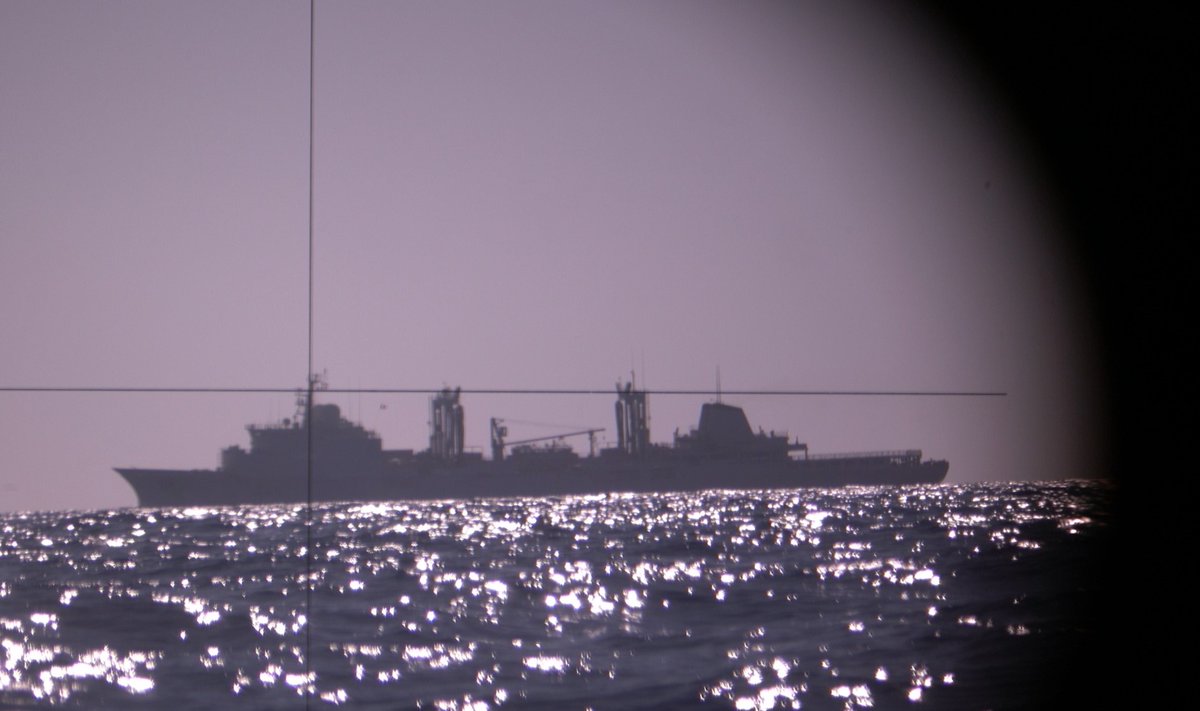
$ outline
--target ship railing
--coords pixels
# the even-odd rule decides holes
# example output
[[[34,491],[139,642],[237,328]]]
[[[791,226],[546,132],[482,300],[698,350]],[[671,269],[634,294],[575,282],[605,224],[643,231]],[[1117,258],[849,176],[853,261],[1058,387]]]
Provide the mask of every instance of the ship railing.
[[[812,454],[807,457],[808,460],[833,460],[859,458],[890,459],[913,459],[920,460],[922,455],[922,451],[918,449],[910,449],[908,450],[900,450],[865,452],[818,454]]]

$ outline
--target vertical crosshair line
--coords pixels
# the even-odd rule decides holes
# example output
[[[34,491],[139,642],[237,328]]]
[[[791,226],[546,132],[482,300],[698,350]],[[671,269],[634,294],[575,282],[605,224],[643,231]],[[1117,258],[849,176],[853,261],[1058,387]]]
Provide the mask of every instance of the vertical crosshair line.
[[[309,5],[310,40],[309,44],[308,173],[308,270],[307,291],[308,301],[307,324],[307,363],[306,380],[307,384],[305,418],[307,445],[306,462],[305,569],[304,585],[305,593],[305,644],[304,655],[305,677],[304,696],[306,710],[310,708],[313,683],[311,656],[312,596],[313,502],[313,442],[312,415],[314,388],[313,361],[314,205],[314,114],[315,80],[315,0],[310,0]]]

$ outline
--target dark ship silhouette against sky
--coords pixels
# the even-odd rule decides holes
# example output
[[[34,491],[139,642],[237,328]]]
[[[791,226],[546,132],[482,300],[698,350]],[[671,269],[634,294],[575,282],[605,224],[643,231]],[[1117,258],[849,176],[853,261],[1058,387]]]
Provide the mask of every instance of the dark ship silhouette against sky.
[[[597,428],[509,443],[503,420],[491,419],[491,458],[465,450],[461,390],[444,389],[430,400],[430,447],[424,451],[384,449],[380,436],[343,417],[337,404],[308,404],[309,393],[298,396],[296,416],[268,426],[248,426],[250,449],[234,446],[223,449],[219,468],[186,470],[115,468],[136,492],[139,507],[307,502],[311,433],[312,501],[432,500],[501,497],[578,495],[629,492],[673,492],[715,489],[757,489],[939,483],[947,476],[948,461],[922,459],[921,450],[810,455],[806,444],[790,440],[786,434],[754,432],[741,408],[717,401],[703,404],[698,426],[685,434],[676,433],[671,445],[650,442],[647,393],[630,382],[615,388],[617,446],[596,450]],[[561,441],[567,436],[588,435],[589,455],[581,456]],[[319,378],[314,378],[314,389],[324,388]]]

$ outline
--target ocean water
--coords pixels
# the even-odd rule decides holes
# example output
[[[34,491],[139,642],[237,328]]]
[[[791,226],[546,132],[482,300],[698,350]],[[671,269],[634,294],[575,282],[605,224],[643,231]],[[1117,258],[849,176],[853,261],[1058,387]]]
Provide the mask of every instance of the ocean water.
[[[309,707],[477,709],[511,708],[1014,708],[1065,706],[1096,691],[1081,687],[1104,630],[1096,609],[1099,564],[1112,531],[1110,485],[1076,482],[602,496],[457,502],[340,503],[315,505],[312,531],[306,530],[303,505],[6,514],[0,517],[0,707],[299,709]]]

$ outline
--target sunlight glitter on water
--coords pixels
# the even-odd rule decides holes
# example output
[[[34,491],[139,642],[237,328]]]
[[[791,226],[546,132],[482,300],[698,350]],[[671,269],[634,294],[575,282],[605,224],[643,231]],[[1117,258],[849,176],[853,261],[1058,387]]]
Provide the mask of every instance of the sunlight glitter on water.
[[[4,653],[3,668],[0,672],[0,692],[26,692],[35,700],[48,703],[67,702],[76,692],[88,689],[88,682],[94,680],[116,685],[131,694],[144,694],[154,689],[153,671],[161,654],[142,652],[132,652],[122,655],[107,647],[85,650],[74,657],[66,648],[59,646],[26,646],[5,637],[0,643]],[[36,675],[22,672],[36,670]]]
[[[638,690],[671,684],[673,704],[706,701],[743,708],[783,708],[834,701],[856,707],[888,705],[887,698],[935,703],[947,688],[966,689],[982,674],[950,649],[1006,643],[1035,657],[1045,628],[1023,597],[1022,560],[1079,545],[1106,520],[1085,498],[1096,494],[1084,486],[981,486],[770,492],[317,506],[313,534],[313,609],[304,610],[305,535],[302,507],[201,508],[5,516],[0,541],[0,705],[28,700],[120,706],[138,701],[185,706],[171,676],[183,670],[212,685],[197,691],[211,707],[237,702],[252,708],[308,690],[324,703],[386,708],[419,704],[460,708],[585,699],[592,693],[616,694],[630,705],[644,702]],[[1012,505],[1020,491],[1029,498],[1026,506]],[[1008,582],[975,585],[978,576]],[[312,634],[311,661],[302,644]]]

